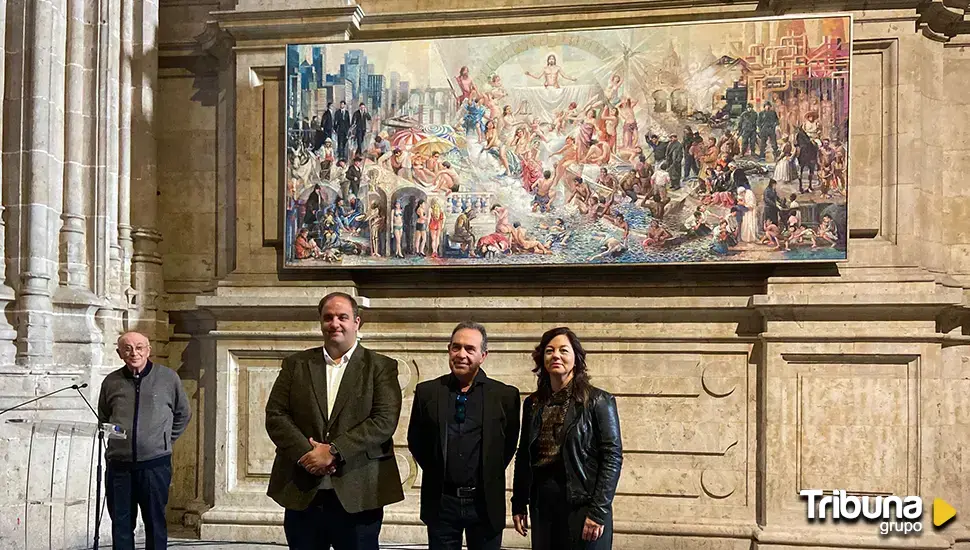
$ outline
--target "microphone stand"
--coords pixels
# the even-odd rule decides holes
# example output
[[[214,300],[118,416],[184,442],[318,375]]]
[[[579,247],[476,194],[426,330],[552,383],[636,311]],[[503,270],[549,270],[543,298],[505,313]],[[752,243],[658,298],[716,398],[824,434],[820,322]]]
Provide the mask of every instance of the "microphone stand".
[[[93,546],[93,550],[99,550],[100,526],[101,528],[102,510],[101,506],[102,500],[102,461],[104,445],[104,430],[100,423],[100,418],[96,411],[80,389],[87,386],[87,383],[80,386],[73,386],[98,421],[97,430],[98,439],[97,452],[96,495],[96,508]]]
[[[77,389],[87,387],[87,384],[80,385],[75,384],[73,385],[64,387],[54,391],[29,400],[0,411],[0,415],[6,414],[6,413],[20,408],[67,390],[72,389],[79,390]]]

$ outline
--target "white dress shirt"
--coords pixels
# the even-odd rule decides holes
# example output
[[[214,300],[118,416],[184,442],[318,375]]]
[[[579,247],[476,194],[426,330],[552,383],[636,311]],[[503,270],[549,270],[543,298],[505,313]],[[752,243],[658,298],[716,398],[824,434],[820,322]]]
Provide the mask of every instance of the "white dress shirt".
[[[326,365],[327,383],[327,411],[328,419],[331,415],[342,378],[345,372],[350,360],[358,345],[357,341],[339,360],[334,360],[324,347],[324,356]]]
[[[339,389],[340,383],[351,358],[357,347],[358,343],[355,341],[354,345],[339,360],[334,360],[324,348],[324,356],[326,365],[327,385],[327,417],[331,417],[336,397]],[[333,485],[330,476],[326,475],[321,479],[320,489],[332,489]]]

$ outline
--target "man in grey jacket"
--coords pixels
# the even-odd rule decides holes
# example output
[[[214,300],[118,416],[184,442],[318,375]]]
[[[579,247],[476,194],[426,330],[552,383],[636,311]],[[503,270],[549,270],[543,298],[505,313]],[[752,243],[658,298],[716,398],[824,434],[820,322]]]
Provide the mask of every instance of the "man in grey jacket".
[[[139,507],[146,532],[146,550],[161,550],[167,548],[167,531],[165,515],[171,478],[171,463],[172,445],[184,431],[190,419],[190,407],[180,379],[173,370],[150,361],[151,347],[148,339],[140,333],[129,332],[119,337],[116,351],[126,365],[109,374],[102,383],[98,406],[99,420],[121,426],[127,433],[127,439],[109,439],[105,455],[107,459],[106,484],[107,508],[112,521],[113,548],[117,550],[134,550],[134,532]]]

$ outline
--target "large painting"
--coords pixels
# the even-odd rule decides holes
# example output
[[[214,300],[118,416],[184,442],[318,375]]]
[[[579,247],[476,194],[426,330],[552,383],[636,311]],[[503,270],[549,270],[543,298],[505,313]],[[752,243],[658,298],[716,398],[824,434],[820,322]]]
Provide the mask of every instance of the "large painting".
[[[284,268],[458,266],[830,261],[845,260],[851,19],[841,16],[773,19],[446,39],[288,46],[286,70],[286,186],[284,192]]]

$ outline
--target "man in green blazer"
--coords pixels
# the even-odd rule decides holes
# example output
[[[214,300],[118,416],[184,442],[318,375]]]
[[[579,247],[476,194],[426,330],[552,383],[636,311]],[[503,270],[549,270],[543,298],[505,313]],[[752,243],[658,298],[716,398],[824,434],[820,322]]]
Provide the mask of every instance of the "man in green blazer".
[[[318,305],[325,345],[287,356],[266,404],[266,430],[277,448],[267,494],[285,508],[284,529],[290,549],[377,550],[384,506],[404,499],[401,481],[394,454],[392,438],[398,423],[402,402],[396,361],[360,346],[356,339],[361,322],[357,301],[346,293],[330,293]]]

